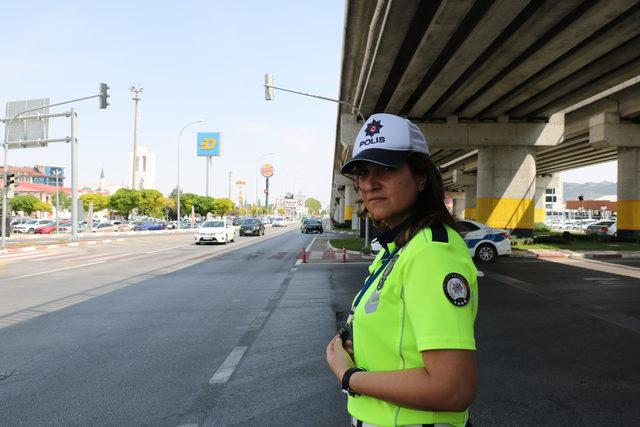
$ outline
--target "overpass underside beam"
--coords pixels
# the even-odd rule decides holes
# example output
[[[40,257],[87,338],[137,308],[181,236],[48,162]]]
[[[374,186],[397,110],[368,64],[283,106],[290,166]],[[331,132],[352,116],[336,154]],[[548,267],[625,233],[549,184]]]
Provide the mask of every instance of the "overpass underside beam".
[[[477,192],[475,214],[476,219],[493,227],[507,229],[517,236],[527,237],[533,235],[534,215],[534,201],[536,172],[534,147],[493,146],[479,148],[478,157]]]

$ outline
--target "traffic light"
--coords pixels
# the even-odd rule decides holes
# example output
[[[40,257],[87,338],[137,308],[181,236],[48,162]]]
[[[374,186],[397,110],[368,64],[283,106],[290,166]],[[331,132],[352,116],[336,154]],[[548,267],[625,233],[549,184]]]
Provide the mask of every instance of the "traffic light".
[[[107,100],[110,96],[107,91],[111,88],[105,83],[100,83],[99,86],[99,108],[102,109],[106,109],[110,104]]]
[[[13,198],[14,196],[15,182],[15,174],[13,173],[8,173],[6,176],[7,197],[8,198]]]
[[[584,196],[581,194],[578,195],[578,200],[582,202],[584,200]]]
[[[273,77],[271,73],[267,73],[266,75],[265,73],[265,100],[269,101],[274,99],[274,94],[273,81]]]

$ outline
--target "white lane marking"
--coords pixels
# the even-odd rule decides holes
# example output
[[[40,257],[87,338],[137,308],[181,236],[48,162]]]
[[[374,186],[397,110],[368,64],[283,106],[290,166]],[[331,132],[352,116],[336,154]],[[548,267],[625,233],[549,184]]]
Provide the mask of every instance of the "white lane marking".
[[[306,253],[307,252],[310,252],[310,248],[312,247],[316,240],[318,236],[314,236],[314,237],[308,246],[304,249]]]
[[[68,267],[41,272],[24,275],[6,279],[3,279],[7,281],[13,280],[30,277],[57,272],[73,269],[94,265],[104,263],[108,261],[103,260],[102,261],[98,261],[90,263],[83,264],[75,266]]]
[[[270,313],[270,311],[265,310],[261,312],[260,312],[249,327],[248,326],[248,330],[259,330]]]
[[[98,242],[96,241],[87,241],[86,244],[89,245],[94,245]]]
[[[242,358],[248,347],[244,346],[236,346],[231,352],[225,360],[220,366],[209,381],[209,384],[223,384],[227,382],[235,370],[237,366]]]
[[[79,246],[80,244],[80,242],[71,242],[73,243],[68,243],[67,246]]]
[[[30,246],[32,247],[27,247],[21,248],[21,251],[24,252],[29,252],[34,251],[38,248],[34,246]]]
[[[191,246],[191,243],[187,244],[185,244],[167,248],[162,249],[158,250],[145,252],[147,254],[152,254],[170,250],[182,247]]]

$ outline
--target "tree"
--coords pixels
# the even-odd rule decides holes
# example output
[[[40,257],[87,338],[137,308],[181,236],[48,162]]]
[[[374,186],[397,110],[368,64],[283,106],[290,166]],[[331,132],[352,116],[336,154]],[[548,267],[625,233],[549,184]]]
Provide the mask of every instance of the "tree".
[[[164,197],[160,191],[156,190],[149,189],[139,190],[140,197],[139,212],[141,215],[145,215],[157,218],[163,217],[164,209]]]
[[[177,199],[177,195],[178,189],[180,187],[176,187],[169,193],[168,198],[171,199]],[[181,195],[182,197],[183,191],[184,190],[180,189],[181,193]]]
[[[16,195],[14,198],[10,199],[9,205],[11,210],[18,212],[23,212],[27,215],[31,215],[35,211],[37,211],[36,207],[40,201],[38,198],[32,195]]]
[[[212,212],[218,216],[224,216],[235,208],[233,201],[228,198],[221,198],[215,200],[213,206]]]
[[[59,191],[58,193],[59,197],[59,206],[60,210],[69,210],[71,206],[71,197],[63,191]],[[51,199],[51,204],[52,206],[56,206],[56,194],[54,193]]]
[[[91,194],[84,194],[79,197],[83,203],[83,209],[86,213],[89,209],[90,202],[93,202],[93,211],[96,212],[106,209],[110,207],[109,196],[99,193],[95,193]]]
[[[48,203],[38,200],[36,204],[34,206],[35,209],[33,210],[40,212],[51,212],[52,210],[52,206]]]
[[[313,198],[307,198],[305,202],[305,206],[309,209],[310,213],[318,213],[321,209],[321,204],[317,199]]]
[[[123,216],[128,217],[133,209],[137,208],[140,206],[142,198],[139,191],[130,189],[121,188],[109,198],[109,205],[110,209]]]
[[[193,193],[181,193],[180,206],[180,212],[182,217],[186,216],[190,216],[192,207],[196,205],[199,196]]]
[[[176,201],[170,198],[164,198],[163,200],[164,210],[168,218],[175,219],[177,214],[176,209]]]

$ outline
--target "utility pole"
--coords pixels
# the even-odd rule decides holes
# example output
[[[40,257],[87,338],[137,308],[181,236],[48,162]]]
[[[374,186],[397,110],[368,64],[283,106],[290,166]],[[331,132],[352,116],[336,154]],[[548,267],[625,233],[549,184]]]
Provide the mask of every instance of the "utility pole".
[[[140,87],[132,86],[128,89],[135,94],[133,98],[131,99],[135,101],[134,120],[133,147],[133,156],[132,163],[133,161],[131,184],[131,189],[136,189],[137,185],[136,181],[137,175],[137,168],[138,164],[137,153],[138,144],[137,146],[138,138],[138,112],[139,102],[141,99],[139,95],[144,89]]]
[[[230,170],[228,173],[229,178],[228,181],[228,198],[231,200],[232,181],[232,176],[233,172]]]

